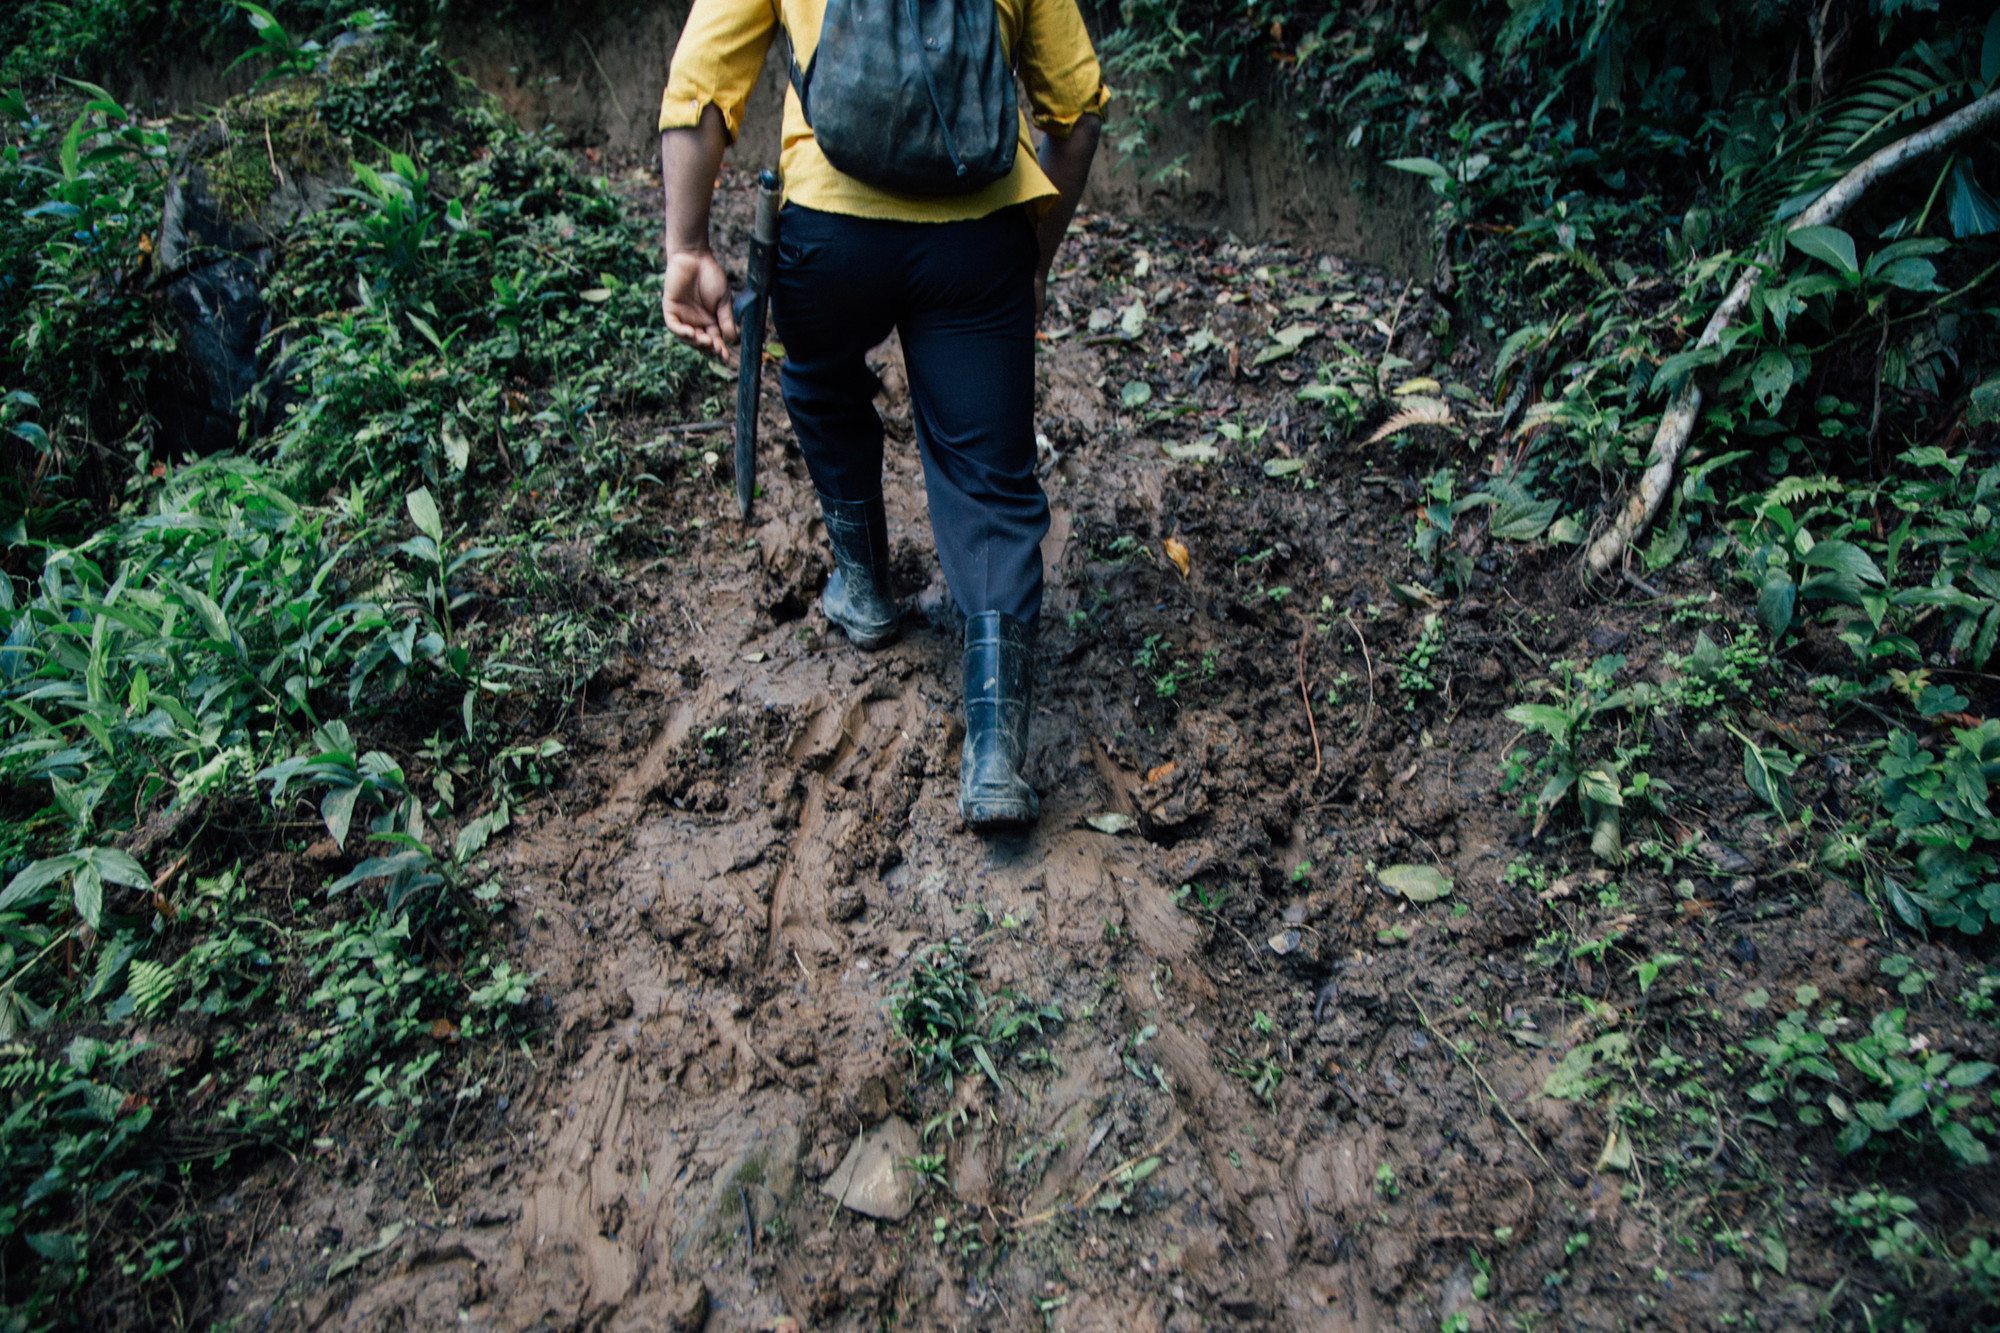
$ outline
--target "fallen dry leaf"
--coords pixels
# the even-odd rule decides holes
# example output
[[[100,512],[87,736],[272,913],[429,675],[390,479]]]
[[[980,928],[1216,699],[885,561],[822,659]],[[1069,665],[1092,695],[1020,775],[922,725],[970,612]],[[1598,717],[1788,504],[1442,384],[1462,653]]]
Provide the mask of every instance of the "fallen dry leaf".
[[[1169,536],[1163,543],[1163,551],[1185,580],[1190,576],[1191,556],[1188,547],[1177,538]]]
[[[1145,782],[1149,784],[1158,782],[1170,776],[1175,771],[1176,765],[1174,761],[1168,761],[1148,771],[1145,776]]]

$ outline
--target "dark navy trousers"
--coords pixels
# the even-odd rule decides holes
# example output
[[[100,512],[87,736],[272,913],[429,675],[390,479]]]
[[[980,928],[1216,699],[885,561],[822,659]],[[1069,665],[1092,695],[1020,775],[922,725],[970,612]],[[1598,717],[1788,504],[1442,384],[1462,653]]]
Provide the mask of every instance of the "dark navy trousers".
[[[882,386],[863,358],[894,329],[900,333],[926,482],[931,525],[944,575],[962,614],[1002,611],[1033,626],[1038,620],[1044,580],[1039,544],[1049,527],[1049,505],[1035,472],[1033,279],[1038,243],[1022,208],[1009,208],[980,219],[946,223],[916,223],[852,217],[787,205],[782,213],[772,315],[785,352],[781,375],[784,399],[811,476],[820,493],[838,500],[865,501],[882,493],[883,427],[872,401]]]

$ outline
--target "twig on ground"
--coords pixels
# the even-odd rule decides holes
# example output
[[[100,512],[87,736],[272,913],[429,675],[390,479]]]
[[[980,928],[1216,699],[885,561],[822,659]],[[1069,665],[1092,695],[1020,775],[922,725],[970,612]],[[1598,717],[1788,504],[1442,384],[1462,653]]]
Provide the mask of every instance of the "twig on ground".
[[[1311,630],[1310,623],[1300,637],[1298,653],[1299,680],[1302,698],[1306,710],[1315,753],[1315,763],[1314,778],[1320,777],[1323,767],[1321,746],[1312,707],[1305,669],[1305,649]]]
[[[1361,646],[1368,677],[1369,695],[1368,703],[1371,716],[1375,706],[1376,699],[1375,690],[1375,677],[1372,665],[1372,658],[1364,635],[1354,621],[1351,612],[1346,616],[1346,622],[1356,635]]]
[[[1427,1030],[1438,1040],[1447,1045],[1474,1076],[1493,1103],[1528,1148],[1547,1169],[1554,1170],[1548,1160],[1508,1109],[1482,1073],[1459,1046],[1447,1038],[1435,1025],[1410,988],[1406,985],[1405,992]]]
[[[1634,588],[1657,600],[1667,600],[1667,595],[1646,582],[1628,568],[1622,572],[1623,579]]]
[[[1539,669],[1545,665],[1542,657],[1526,645],[1517,632],[1509,632],[1509,639],[1517,649],[1533,663]]]
[[[1382,360],[1378,365],[1376,380],[1378,393],[1386,391],[1387,360],[1393,355],[1393,345],[1396,334],[1400,326],[1400,320],[1406,300],[1414,284],[1406,283],[1401,290],[1388,327]]]

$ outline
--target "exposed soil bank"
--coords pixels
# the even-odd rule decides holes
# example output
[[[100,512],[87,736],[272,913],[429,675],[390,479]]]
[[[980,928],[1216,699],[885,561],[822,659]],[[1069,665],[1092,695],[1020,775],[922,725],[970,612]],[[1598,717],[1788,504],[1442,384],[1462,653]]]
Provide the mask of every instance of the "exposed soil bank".
[[[1226,230],[1247,241],[1286,240],[1373,264],[1398,277],[1429,282],[1433,260],[1429,195],[1420,179],[1385,169],[1344,146],[1310,156],[1291,117],[1259,108],[1241,128],[1218,127],[1176,105],[1149,130],[1150,155],[1121,162],[1110,150],[1100,155],[1085,202],[1092,208],[1124,216]],[[623,154],[654,153],[659,98],[685,13],[684,4],[638,5],[612,19],[594,16],[575,23],[454,24],[443,37],[443,49],[465,75],[496,97],[526,129],[552,128],[567,143]],[[165,68],[109,72],[107,85],[139,107],[185,111],[220,102],[250,86],[250,68],[230,70],[197,57]],[[782,46],[775,44],[747,111],[733,161],[751,169],[776,164],[783,83]],[[1168,162],[1179,166],[1167,181],[1154,178]]]

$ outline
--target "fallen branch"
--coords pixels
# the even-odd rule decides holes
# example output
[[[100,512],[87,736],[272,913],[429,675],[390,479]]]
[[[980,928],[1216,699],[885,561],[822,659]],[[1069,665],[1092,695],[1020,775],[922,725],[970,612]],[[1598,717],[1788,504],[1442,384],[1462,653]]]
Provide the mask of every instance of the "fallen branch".
[[[1585,558],[1592,574],[1603,575],[1623,556],[1632,541],[1650,524],[1670,490],[1678,460],[1692,434],[1704,398],[1693,374],[1672,399],[1656,430],[1648,466],[1638,486],[1611,527],[1592,544]],[[1831,224],[1879,180],[1921,157],[1946,147],[2000,117],[2000,88],[1994,89],[1952,115],[1871,155],[1843,176],[1811,206],[1798,215],[1787,231]],[[1713,347],[1742,312],[1768,268],[1755,263],[1747,267],[1708,321],[1695,347]]]

